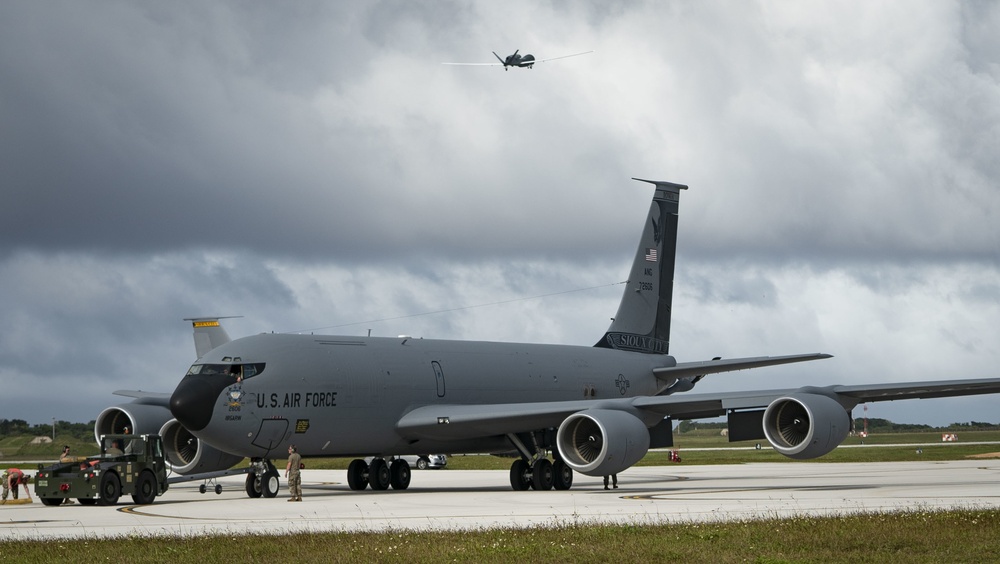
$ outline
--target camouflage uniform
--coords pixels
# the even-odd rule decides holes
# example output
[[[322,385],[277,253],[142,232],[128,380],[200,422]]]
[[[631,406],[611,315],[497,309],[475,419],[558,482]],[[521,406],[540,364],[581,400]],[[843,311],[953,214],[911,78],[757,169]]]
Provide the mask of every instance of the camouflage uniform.
[[[301,456],[291,448],[290,450],[286,474],[288,482],[290,497],[289,501],[302,501],[300,468],[301,460]]]

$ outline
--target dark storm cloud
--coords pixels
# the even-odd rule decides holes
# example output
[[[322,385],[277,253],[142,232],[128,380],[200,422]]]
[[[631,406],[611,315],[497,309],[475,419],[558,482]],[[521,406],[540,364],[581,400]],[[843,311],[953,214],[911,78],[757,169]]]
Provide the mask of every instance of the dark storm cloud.
[[[497,177],[493,172],[502,162],[530,166],[530,155],[550,149],[546,146],[496,147],[474,181],[468,180],[468,194],[440,198],[427,183],[465,190],[443,167],[460,155],[442,143],[440,125],[432,118],[420,118],[399,96],[397,84],[384,100],[364,100],[366,86],[356,82],[394,75],[393,64],[433,66],[412,45],[424,50],[431,33],[442,26],[437,10],[421,11],[376,5],[370,13],[337,13],[321,7],[275,10],[274,18],[260,6],[245,12],[205,6],[185,15],[142,5],[104,4],[95,11],[71,5],[42,15],[27,7],[11,7],[11,33],[4,33],[2,72],[14,78],[5,90],[3,155],[12,205],[0,212],[0,236],[5,248],[146,251],[168,251],[210,245],[275,254],[371,259],[376,254],[396,257],[415,236],[427,241],[426,247],[463,253],[510,249],[519,242],[506,235],[507,221],[492,221],[480,214],[489,201],[513,211],[523,188],[505,197],[505,182],[544,187],[550,180],[519,173]],[[474,223],[481,236],[458,238],[438,232],[436,219],[444,210],[459,218],[456,228],[467,234]],[[531,107],[498,105],[481,109],[506,113],[527,124]],[[555,106],[539,126],[555,130],[572,117]],[[317,98],[336,98],[335,114],[325,116]],[[388,56],[378,51],[391,37],[397,43]],[[366,23],[358,35],[343,21]],[[399,109],[403,114],[388,114],[383,127],[370,121]],[[415,42],[404,32],[420,29],[423,38]],[[425,71],[411,72],[400,80],[420,79]],[[381,60],[390,70],[372,71]]]
[[[856,48],[881,34],[877,26],[858,26],[842,38],[792,26],[751,5],[719,14],[712,6],[685,10],[694,22],[670,21],[677,10],[652,6],[591,18],[583,33],[612,35],[642,13],[640,35],[666,22],[667,38],[644,34],[645,53],[612,53],[611,66],[580,76],[555,89],[551,73],[480,73],[480,69],[442,70],[435,59],[484,26],[491,9],[383,3],[355,10],[302,2],[291,8],[199,6],[188,12],[144,5],[9,6],[0,66],[5,76],[3,157],[11,202],[0,215],[3,249],[118,249],[128,252],[190,249],[205,244],[272,254],[366,260],[398,259],[416,238],[434,255],[531,252],[531,240],[508,228],[519,220],[547,224],[547,246],[563,253],[612,249],[596,232],[569,238],[570,216],[547,213],[542,206],[626,184],[637,158],[691,143],[704,152],[701,171],[680,180],[707,192],[694,198],[700,220],[690,252],[728,255],[910,257],[993,260],[1000,241],[989,220],[998,211],[995,194],[998,113],[996,77],[968,70],[963,61],[989,66],[982,32],[926,34],[928,45],[895,59]],[[644,109],[645,131],[609,131],[594,112],[630,111],[641,83],[604,100],[585,97],[623,79],[616,56],[636,56],[663,96]],[[908,49],[910,25],[880,40],[890,49]],[[654,47],[658,40],[675,47],[682,39],[689,55],[663,58]],[[597,221],[602,210],[580,206],[580,220]],[[532,15],[557,19],[561,14],[544,5]],[[461,238],[439,228],[442,211]],[[697,97],[674,99],[676,83]]]

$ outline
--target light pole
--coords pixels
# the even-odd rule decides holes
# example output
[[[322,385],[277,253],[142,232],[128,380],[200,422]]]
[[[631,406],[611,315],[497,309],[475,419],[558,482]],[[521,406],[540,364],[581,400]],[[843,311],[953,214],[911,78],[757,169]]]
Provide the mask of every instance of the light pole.
[[[55,438],[56,420],[54,416],[52,419],[52,440],[54,444],[55,442]]]

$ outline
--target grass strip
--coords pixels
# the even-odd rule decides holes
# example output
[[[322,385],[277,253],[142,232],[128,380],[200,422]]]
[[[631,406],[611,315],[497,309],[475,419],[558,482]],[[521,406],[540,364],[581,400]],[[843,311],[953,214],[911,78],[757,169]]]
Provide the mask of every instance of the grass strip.
[[[898,513],[868,513],[828,517],[767,518],[729,523],[602,525],[571,524],[546,528],[427,532],[389,531],[366,533],[336,532],[247,537],[238,535],[171,537],[132,536],[102,540],[0,540],[0,562],[101,561],[160,562],[197,561],[201,564],[286,560],[354,562],[508,562],[512,561],[591,562],[649,561],[654,562],[901,562],[977,562],[991,560],[1000,552],[1000,509],[930,511],[916,510]]]

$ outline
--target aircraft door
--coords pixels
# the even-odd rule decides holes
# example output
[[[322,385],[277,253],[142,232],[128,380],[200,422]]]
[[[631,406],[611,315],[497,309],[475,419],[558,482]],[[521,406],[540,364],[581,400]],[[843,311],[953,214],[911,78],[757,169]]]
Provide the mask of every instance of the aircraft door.
[[[437,361],[432,361],[431,364],[435,375],[437,394],[438,397],[444,397],[446,392],[445,381],[443,370],[439,362]]]
[[[284,440],[288,431],[288,421],[285,419],[266,419],[261,422],[260,428],[252,443],[254,446],[271,451],[279,447]]]

